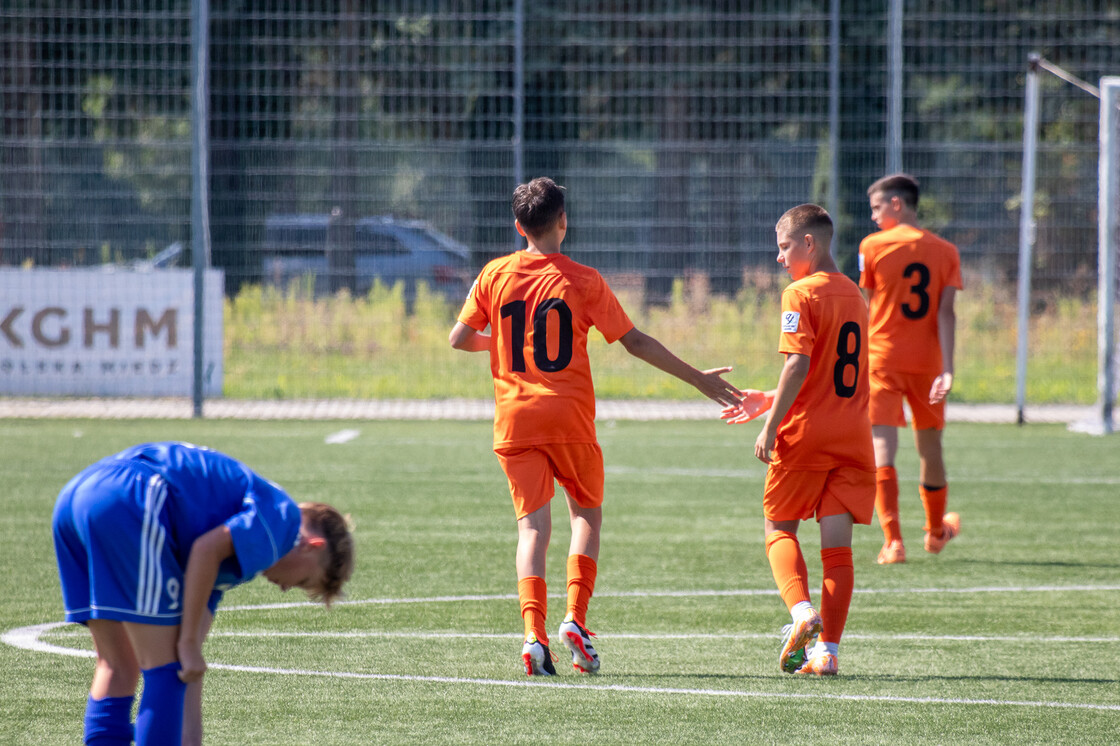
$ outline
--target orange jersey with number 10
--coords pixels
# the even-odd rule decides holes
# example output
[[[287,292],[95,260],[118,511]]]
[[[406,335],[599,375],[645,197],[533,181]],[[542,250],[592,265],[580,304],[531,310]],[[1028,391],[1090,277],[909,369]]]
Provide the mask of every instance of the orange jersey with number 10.
[[[491,327],[490,361],[495,393],[494,448],[552,443],[595,443],[595,396],[586,345],[589,329],[594,325],[610,344],[635,328],[605,280],[595,269],[578,263],[561,253],[543,255],[522,251],[493,260],[482,269],[457,320],[479,332]]]
[[[846,465],[873,472],[875,465],[870,422],[868,414],[869,392],[866,303],[856,284],[842,274],[818,272],[791,283],[782,293],[780,352],[801,354],[810,357],[810,370],[792,406],[779,426],[774,451],[773,463],[786,469],[821,472]]]
[[[963,288],[958,250],[953,244],[929,232],[907,224],[901,224],[870,235],[861,242],[859,253],[862,287],[873,291],[869,303],[870,325],[870,362],[877,369],[938,375],[942,372],[942,360],[938,329],[938,313],[942,291],[947,287]]]

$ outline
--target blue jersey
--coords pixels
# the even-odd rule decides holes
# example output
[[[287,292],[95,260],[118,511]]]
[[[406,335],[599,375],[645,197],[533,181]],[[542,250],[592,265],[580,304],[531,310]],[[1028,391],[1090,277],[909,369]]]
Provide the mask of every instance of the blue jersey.
[[[200,536],[223,523],[230,531],[235,554],[222,562],[208,608],[213,612],[223,591],[248,580],[269,567],[296,545],[302,516],[295,502],[281,489],[226,454],[184,443],[167,442],[138,445],[102,460],[82,471],[63,488],[55,509],[53,523],[67,620],[80,622],[100,618],[156,624],[178,624],[183,577],[192,544]]]

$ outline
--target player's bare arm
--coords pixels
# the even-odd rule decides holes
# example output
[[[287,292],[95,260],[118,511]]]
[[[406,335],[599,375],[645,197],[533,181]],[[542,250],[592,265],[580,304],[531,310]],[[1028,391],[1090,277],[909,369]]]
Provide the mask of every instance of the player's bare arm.
[[[791,407],[808,375],[810,367],[810,357],[799,353],[787,353],[775,392],[773,404],[770,409],[766,422],[756,441],[754,456],[765,463],[770,463],[777,432],[779,426]]]
[[[223,524],[198,537],[192,546],[184,575],[183,606],[177,649],[181,670],[179,674],[180,679],[188,683],[200,680],[207,669],[202,652],[202,645],[209,622],[208,598],[213,590],[221,562],[234,554],[232,538],[228,528]]]
[[[686,363],[667,349],[659,341],[635,328],[633,328],[619,339],[630,354],[675,377],[690,384],[707,397],[726,406],[735,406],[740,400],[743,394],[737,388],[723,379],[722,375],[731,371],[732,367],[724,367],[701,371]]]
[[[489,351],[492,335],[480,332],[461,322],[457,322],[449,334],[450,345],[455,349],[472,352]]]
[[[930,404],[936,404],[944,400],[952,389],[954,374],[955,326],[956,321],[955,310],[955,298],[956,288],[950,286],[943,289],[940,299],[938,313],[938,333],[942,356],[942,366],[943,372],[933,382],[930,393]]]

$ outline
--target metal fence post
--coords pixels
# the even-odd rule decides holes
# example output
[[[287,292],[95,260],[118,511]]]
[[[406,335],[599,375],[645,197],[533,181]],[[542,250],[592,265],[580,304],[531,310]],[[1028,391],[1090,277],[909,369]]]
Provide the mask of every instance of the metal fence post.
[[[191,106],[192,151],[191,156],[191,232],[192,264],[194,276],[193,381],[192,386],[193,416],[198,419],[203,417],[204,347],[204,292],[205,274],[210,258],[208,183],[209,143],[208,139],[209,109],[209,0],[193,0],[191,12],[192,81]]]
[[[1025,391],[1027,372],[1029,311],[1030,301],[1032,249],[1034,241],[1034,220],[1033,216],[1039,115],[1039,71],[1040,55],[1033,53],[1029,56],[1029,64],[1026,82],[1023,140],[1023,155],[1019,233],[1018,300],[1017,360],[1016,365],[1016,394],[1017,420],[1020,425],[1024,423]]]

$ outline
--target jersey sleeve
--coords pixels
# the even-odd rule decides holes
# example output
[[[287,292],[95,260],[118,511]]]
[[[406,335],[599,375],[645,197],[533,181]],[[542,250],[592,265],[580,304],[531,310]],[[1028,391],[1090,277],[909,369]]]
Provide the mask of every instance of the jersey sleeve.
[[[782,293],[781,332],[779,340],[779,352],[811,355],[816,337],[816,331],[814,327],[807,298],[793,287],[787,287]]]
[[[219,572],[219,585],[234,585],[248,581],[260,572],[270,567],[295,546],[301,523],[301,514],[297,504],[278,486],[254,474],[242,503],[243,509],[225,522],[233,541],[234,557],[223,562]]]
[[[964,289],[959,252],[954,244],[949,246],[951,250],[944,287],[954,287],[960,290]]]
[[[872,244],[868,239],[864,239],[860,244],[858,254],[858,266],[860,274],[859,281],[859,287],[871,290],[875,289],[874,262],[874,253]]]
[[[457,319],[460,322],[470,327],[476,331],[483,331],[490,323],[487,312],[488,305],[485,300],[484,293],[487,271],[485,268],[473,283]]]
[[[634,326],[615,295],[605,280],[596,273],[596,282],[588,296],[592,317],[592,323],[604,337],[608,343],[613,343],[630,331]]]

